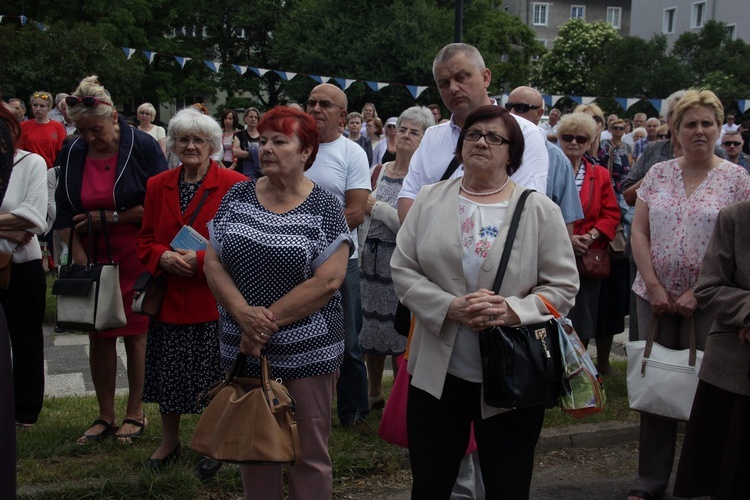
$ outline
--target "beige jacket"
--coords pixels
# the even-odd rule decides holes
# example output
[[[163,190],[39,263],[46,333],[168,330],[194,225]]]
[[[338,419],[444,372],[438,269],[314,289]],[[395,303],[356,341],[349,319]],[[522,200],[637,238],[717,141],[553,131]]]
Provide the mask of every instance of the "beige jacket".
[[[408,372],[413,375],[412,384],[436,397],[440,397],[460,322],[445,319],[449,306],[454,299],[467,293],[462,263],[463,252],[459,224],[458,201],[460,178],[423,187],[397,235],[397,247],[391,260],[392,276],[398,297],[417,318],[410,349]],[[500,293],[519,317],[522,325],[543,321],[551,317],[543,303],[535,294],[541,294],[563,315],[572,308],[579,285],[579,277],[571,244],[559,208],[543,194],[533,193],[526,201]],[[479,280],[480,287],[492,289],[512,216],[523,188],[515,186],[506,217],[484,263]],[[482,404],[483,417],[487,418],[502,411]]]

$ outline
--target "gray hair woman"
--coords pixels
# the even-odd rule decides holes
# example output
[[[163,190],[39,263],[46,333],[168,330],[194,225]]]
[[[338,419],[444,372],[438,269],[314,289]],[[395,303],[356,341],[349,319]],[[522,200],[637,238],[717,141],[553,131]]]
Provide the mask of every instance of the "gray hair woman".
[[[89,219],[94,223],[92,229],[97,237],[102,225],[102,217],[106,220],[113,258],[119,264],[120,284],[125,305],[132,303],[135,281],[144,269],[136,254],[136,237],[140,228],[147,182],[149,178],[167,169],[165,157],[157,142],[143,132],[129,126],[116,110],[109,94],[94,75],[83,79],[74,93],[66,98],[68,114],[81,136],[66,144],[61,154],[60,181],[56,193],[57,213],[56,228],[61,230],[66,241],[70,230],[74,231],[71,255],[75,263],[87,262],[86,245]],[[144,372],[147,317],[135,314],[126,306],[127,326],[90,334],[90,364],[100,414],[78,440],[79,444],[98,441],[115,432],[121,442],[130,442],[141,435],[147,423],[141,400]],[[117,370],[116,342],[118,336],[123,336],[126,351],[129,388],[126,416],[119,428],[116,422],[114,401]],[[104,238],[96,237],[100,247],[96,255],[107,256]]]
[[[359,232],[361,257],[361,287],[363,318],[360,340],[365,357],[368,373],[369,397],[370,408],[382,408],[385,403],[382,387],[382,375],[386,356],[391,355],[395,374],[398,368],[396,357],[404,352],[407,340],[393,329],[394,315],[398,303],[391,277],[390,259],[395,248],[396,234],[401,226],[397,212],[397,197],[407,172],[412,155],[419,145],[426,129],[435,123],[431,112],[427,107],[414,106],[404,111],[397,121],[396,144],[398,153],[395,161],[386,163],[378,170],[373,169],[373,189],[366,206],[366,218]]]
[[[166,133],[163,127],[152,124],[156,117],[156,110],[152,104],[146,101],[137,108],[137,116],[139,123],[138,128],[150,135],[159,142],[161,148],[166,154]]]
[[[218,352],[218,311],[203,271],[205,248],[172,248],[173,241],[186,223],[208,240],[207,223],[212,219],[223,197],[232,186],[247,179],[242,174],[219,166],[210,156],[221,149],[221,128],[215,120],[190,107],[177,113],[170,123],[167,146],[181,161],[179,167],[149,179],[141,229],[137,241],[138,256],[150,274],[165,277],[165,293],[159,312],[149,320],[143,401],[159,403],[163,434],[162,443],[144,463],[147,469],[155,470],[177,459],[180,452],[179,427],[181,414],[200,413],[203,409],[195,403],[199,392],[221,377]],[[218,463],[205,460],[199,466],[199,471],[204,474],[216,471]]]

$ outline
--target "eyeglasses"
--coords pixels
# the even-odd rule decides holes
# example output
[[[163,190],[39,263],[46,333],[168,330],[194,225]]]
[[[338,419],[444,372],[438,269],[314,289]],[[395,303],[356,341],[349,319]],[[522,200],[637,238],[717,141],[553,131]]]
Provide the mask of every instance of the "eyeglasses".
[[[565,134],[561,136],[561,138],[564,142],[572,142],[575,140],[576,143],[580,144],[584,144],[588,142],[589,142],[589,138],[585,136],[568,134]]]
[[[92,108],[100,104],[109,106],[113,105],[109,103],[91,96],[80,97],[74,96],[69,96],[65,98],[66,105],[70,107],[74,107],[81,104],[85,107]]]
[[[612,130],[620,131],[624,131],[625,129],[625,127],[619,126],[615,126],[617,127],[612,127]]]
[[[742,145],[742,143],[741,142],[731,141],[727,141],[722,143],[724,147],[738,147]]]
[[[657,138],[660,139],[665,139],[669,138],[669,135],[667,134],[657,134]]]
[[[386,125],[386,128],[389,129],[395,129],[396,127],[396,125],[394,124],[390,124]]]
[[[462,133],[464,140],[472,142],[478,142],[480,138],[484,138],[486,143],[489,145],[499,146],[505,144],[509,144],[509,140],[497,134],[491,133],[487,133],[485,134],[475,129],[469,129]]]
[[[178,137],[174,140],[180,147],[185,148],[189,146],[191,142],[195,147],[200,148],[205,147],[208,143],[208,139],[201,137],[193,137],[181,136],[183,137]]]
[[[321,109],[328,109],[335,106],[340,108],[342,107],[338,105],[329,100],[321,100],[309,99],[307,102],[308,109],[312,109],[319,105]]]
[[[405,127],[401,127],[397,129],[397,134],[402,135],[406,135],[408,134],[411,138],[416,139],[421,139],[422,135],[422,134],[415,130],[411,130]]]
[[[505,109],[509,111],[514,110],[519,113],[526,113],[532,109],[540,109],[541,106],[532,105],[524,103],[509,103],[509,102],[505,104]]]
[[[32,97],[33,98],[37,98],[45,100],[51,100],[51,96],[49,94],[43,93],[34,93]]]

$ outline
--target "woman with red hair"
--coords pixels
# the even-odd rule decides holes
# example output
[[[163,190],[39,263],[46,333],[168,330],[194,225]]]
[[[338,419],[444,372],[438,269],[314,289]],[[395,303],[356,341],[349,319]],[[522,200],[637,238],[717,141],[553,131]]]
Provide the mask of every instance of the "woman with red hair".
[[[243,375],[260,377],[259,356],[262,348],[270,363],[272,377],[282,379],[296,401],[295,414],[299,430],[301,453],[288,468],[289,499],[319,499],[332,497],[332,469],[327,447],[331,424],[332,401],[335,394],[336,374],[344,358],[344,331],[340,287],[345,277],[349,255],[354,248],[340,203],[330,194],[303,175],[316,158],[319,142],[316,122],[307,114],[290,107],[277,107],[264,115],[259,124],[259,158],[264,177],[255,182],[238,183],[228,192],[209,226],[210,241],[205,258],[205,275],[219,305],[220,351],[222,368],[228,368],[241,353],[248,356]],[[282,499],[284,494],[281,465],[241,465],[242,479],[246,494],[257,498]]]

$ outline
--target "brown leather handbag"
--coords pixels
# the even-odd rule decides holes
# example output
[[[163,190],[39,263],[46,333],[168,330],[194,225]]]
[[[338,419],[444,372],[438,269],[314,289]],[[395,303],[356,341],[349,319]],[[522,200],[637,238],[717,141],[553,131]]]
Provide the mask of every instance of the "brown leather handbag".
[[[300,452],[299,436],[294,415],[295,401],[282,383],[271,379],[269,361],[264,353],[261,357],[261,378],[237,377],[244,367],[247,356],[240,353],[227,374],[225,380],[214,385],[198,398],[200,404],[208,403],[195,429],[189,446],[192,450],[217,460],[246,464],[283,464],[294,463]]]
[[[608,248],[600,249],[593,249],[589,248],[586,253],[580,256],[576,257],[576,262],[580,276],[588,278],[597,279],[605,278],[609,276],[611,265]]]

